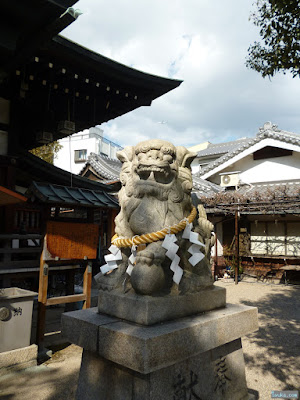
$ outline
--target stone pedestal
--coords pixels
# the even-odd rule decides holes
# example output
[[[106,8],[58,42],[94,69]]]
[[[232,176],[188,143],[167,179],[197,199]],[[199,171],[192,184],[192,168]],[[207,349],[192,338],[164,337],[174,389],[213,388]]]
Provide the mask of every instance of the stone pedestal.
[[[67,313],[63,315],[62,322],[63,333],[69,341],[84,348],[77,394],[77,399],[130,400],[177,400],[202,399],[213,400],[226,399],[235,400],[249,399],[246,383],[244,361],[241,343],[241,337],[258,329],[257,309],[252,307],[227,304],[226,308],[148,326],[144,326],[98,313],[97,308]]]
[[[98,300],[98,312],[123,319],[143,325],[151,325],[169,320],[172,320],[225,307],[226,303],[226,289],[221,287],[214,286],[201,291],[182,295],[150,296],[143,295],[143,296],[133,293],[128,293],[124,294],[119,291],[99,291]]]

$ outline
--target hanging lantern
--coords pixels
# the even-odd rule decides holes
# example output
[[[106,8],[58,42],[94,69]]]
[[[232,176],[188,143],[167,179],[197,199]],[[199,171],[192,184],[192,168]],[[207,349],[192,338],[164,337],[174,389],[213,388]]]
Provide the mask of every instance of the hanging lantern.
[[[58,131],[60,134],[69,135],[75,133],[75,122],[67,120],[62,120],[64,121],[59,121],[58,126]]]
[[[45,131],[41,131],[37,133],[36,134],[36,141],[41,144],[47,144],[53,142],[53,134],[50,132]]]

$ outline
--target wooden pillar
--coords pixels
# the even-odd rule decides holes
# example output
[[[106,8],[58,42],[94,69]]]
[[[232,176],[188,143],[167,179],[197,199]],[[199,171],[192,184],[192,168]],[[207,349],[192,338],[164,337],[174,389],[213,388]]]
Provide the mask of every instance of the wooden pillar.
[[[39,351],[43,351],[44,347],[45,322],[46,316],[47,291],[48,287],[48,283],[49,265],[44,262],[43,257],[43,252],[40,259],[40,271],[39,282],[38,305],[37,328],[36,338],[36,342],[39,348]]]
[[[92,264],[89,262],[86,267],[84,274],[83,283],[83,294],[87,295],[86,296],[86,300],[84,302],[83,309],[90,308],[91,306],[91,292],[92,272]]]
[[[214,272],[214,280],[216,275],[218,276],[218,247],[217,243],[218,241],[217,228],[217,224],[215,224],[215,255]]]
[[[239,220],[238,211],[235,211],[235,284],[238,284],[238,280],[239,264]]]

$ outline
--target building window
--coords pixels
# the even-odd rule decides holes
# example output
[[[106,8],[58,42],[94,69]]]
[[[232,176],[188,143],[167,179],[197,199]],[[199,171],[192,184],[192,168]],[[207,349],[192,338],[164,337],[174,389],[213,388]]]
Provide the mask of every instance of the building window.
[[[85,162],[87,159],[87,150],[85,149],[81,149],[83,150],[75,150],[74,153],[74,159],[76,163]]]

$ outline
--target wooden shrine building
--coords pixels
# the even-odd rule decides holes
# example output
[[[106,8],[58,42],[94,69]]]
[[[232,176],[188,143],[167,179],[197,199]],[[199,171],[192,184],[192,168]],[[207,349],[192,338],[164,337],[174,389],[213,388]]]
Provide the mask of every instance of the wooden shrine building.
[[[1,5],[0,74],[0,186],[15,193],[14,203],[18,195],[31,196],[32,182],[85,189],[103,193],[112,191],[113,187],[70,174],[46,163],[29,153],[28,150],[64,137],[78,131],[113,119],[141,106],[150,106],[153,100],[180,85],[181,81],[162,78],[135,70],[107,58],[58,35],[61,30],[77,19],[77,12],[71,7],[77,2],[70,0],[29,0],[25,2],[21,0],[4,0]],[[49,215],[49,202],[45,200],[26,201],[16,205],[3,204],[1,200],[5,195],[2,189],[0,193],[0,235],[19,234],[21,230],[43,236],[43,227],[37,223],[48,219],[40,216],[39,212]],[[8,261],[8,253],[1,249],[0,270],[5,267],[2,263]],[[106,207],[110,214],[112,208],[117,208],[116,203],[111,199],[113,206]],[[35,216],[34,222],[29,223],[31,214]],[[9,245],[1,243],[5,249]],[[110,232],[102,232],[108,236]],[[57,206],[62,206],[58,200]],[[41,211],[35,213],[36,208]]]
[[[54,270],[72,262],[69,256],[73,254],[75,263],[101,257],[101,252],[108,245],[113,228],[113,221],[119,206],[111,194],[114,187],[68,173],[47,163],[27,152],[41,145],[49,143],[84,129],[109,121],[141,106],[150,106],[153,100],[180,85],[181,81],[163,78],[135,70],[109,59],[63,37],[58,34],[77,19],[78,13],[71,7],[77,2],[73,0],[3,0],[1,4],[0,23],[0,227],[0,287],[13,285],[18,277],[36,279],[40,269],[39,292],[39,343],[42,343],[46,305],[66,303],[80,299],[88,303],[87,287],[91,278],[91,269],[85,269],[84,293],[75,297],[51,300],[47,299],[48,279],[48,268]],[[95,226],[100,239],[95,240],[95,233],[89,242],[85,242],[84,232],[89,233]],[[60,223],[71,224],[61,237]],[[53,234],[56,239],[52,243],[52,253],[47,250]]]

